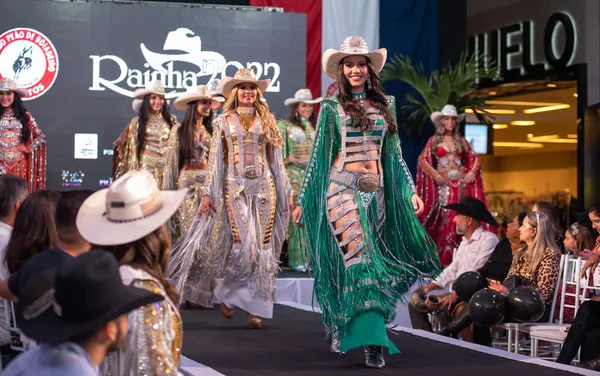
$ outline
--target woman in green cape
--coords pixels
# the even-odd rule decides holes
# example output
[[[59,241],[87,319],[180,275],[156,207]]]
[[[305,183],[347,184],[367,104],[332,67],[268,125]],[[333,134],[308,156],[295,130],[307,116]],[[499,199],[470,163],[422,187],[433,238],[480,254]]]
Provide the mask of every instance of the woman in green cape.
[[[302,216],[304,238],[308,247],[315,278],[315,294],[323,314],[323,321],[329,333],[333,352],[344,352],[355,347],[364,346],[367,367],[384,368],[383,347],[388,347],[390,353],[398,353],[397,349],[387,336],[386,327],[394,318],[396,303],[409,288],[420,274],[436,272],[439,262],[435,245],[415,216],[424,208],[402,156],[395,117],[395,98],[383,94],[379,74],[385,63],[387,51],[382,49],[371,52],[362,37],[347,37],[339,51],[328,49],[323,56],[323,67],[328,76],[336,80],[340,93],[323,101],[317,123],[317,132],[306,174],[293,215],[294,222],[298,224]]]

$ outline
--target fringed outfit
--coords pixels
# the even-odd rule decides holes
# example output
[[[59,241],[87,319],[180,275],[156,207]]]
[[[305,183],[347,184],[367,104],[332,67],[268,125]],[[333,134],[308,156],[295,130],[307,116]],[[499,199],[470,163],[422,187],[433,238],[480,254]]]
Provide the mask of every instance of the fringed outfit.
[[[210,169],[205,185],[209,196],[213,201],[217,213],[211,217],[200,217],[194,223],[181,247],[183,251],[196,249],[202,255],[206,278],[223,277],[214,290],[215,296],[229,307],[238,307],[255,316],[266,318],[272,318],[275,283],[279,254],[288,229],[289,215],[287,204],[291,189],[283,164],[280,149],[271,145],[264,133],[260,117],[255,120],[254,127],[247,130],[241,125],[238,114],[223,114],[214,121],[209,162]],[[249,165],[244,164],[244,150],[252,150],[254,163]]]
[[[387,346],[392,353],[399,351],[387,337],[385,324],[393,320],[397,302],[421,273],[435,272],[439,262],[434,244],[417,219],[411,201],[416,189],[402,156],[398,135],[387,133],[388,125],[376,109],[367,110],[367,115],[375,124],[369,133],[353,126],[353,121],[344,111],[336,96],[323,100],[317,125],[317,133],[305,179],[300,192],[299,203],[302,207],[304,228],[303,236],[307,239],[315,278],[315,295],[323,313],[323,320],[330,334],[340,336],[341,352],[362,345]],[[348,162],[377,161],[379,174],[361,174],[344,169]],[[388,95],[387,100],[395,118],[395,98]]]
[[[207,192],[205,183],[208,175],[208,159],[210,150],[211,136],[203,126],[199,138],[194,141],[195,151],[193,158],[185,164],[179,174],[177,185],[178,189],[188,188],[189,192],[174,218],[175,240],[169,266],[168,274],[175,282],[183,300],[194,304],[209,308],[213,306],[213,281],[207,278],[203,263],[207,259],[199,257],[203,252],[196,248],[182,248],[189,244],[188,237],[194,221],[198,215],[198,211],[202,198]],[[179,153],[178,131],[181,125],[177,124],[171,131],[172,157],[178,159]],[[176,160],[171,163],[178,166],[180,162]],[[196,168],[201,165],[207,168]]]
[[[160,114],[150,116],[147,122],[145,136],[143,143],[143,150],[140,156],[138,153],[138,136],[139,118],[135,117],[125,129],[115,143],[115,148],[113,160],[113,180],[117,179],[128,171],[132,170],[145,169],[153,173],[161,190],[174,189],[176,183],[178,168],[169,162],[168,158],[170,147],[170,134],[171,130],[169,125]],[[177,123],[175,116],[171,115],[172,124],[176,125]]]
[[[293,124],[289,120],[280,121],[278,124],[279,131],[283,139],[282,152],[282,158],[285,160],[289,155],[293,155],[300,159],[308,161],[310,155],[311,147],[315,137],[315,130],[309,121],[303,119],[302,122],[304,129]],[[289,263],[292,268],[305,267],[308,260],[308,258],[299,241],[299,231],[297,227],[292,225],[289,229],[288,247]],[[306,168],[306,165],[300,165],[293,163],[289,163],[286,167],[286,171],[292,187],[294,201],[297,201],[299,192],[303,181]]]
[[[168,297],[164,288],[161,283],[146,272],[124,264],[120,269],[121,277],[124,284],[148,290],[166,297],[163,301],[151,304],[135,310],[128,314],[129,328],[123,348],[108,355],[100,368],[100,375],[107,376],[169,375],[178,375],[178,370],[180,363],[182,340],[182,323],[178,308]]]
[[[424,227],[437,244],[442,267],[451,264],[453,251],[458,246],[462,237],[456,233],[454,221],[455,212],[444,208],[445,205],[458,203],[463,196],[472,196],[486,203],[482,176],[480,159],[465,139],[461,137],[464,151],[450,150],[445,146],[441,144],[433,151],[433,138],[432,136],[419,157],[417,181],[418,193],[424,203],[425,209],[419,218]],[[463,180],[469,171],[475,175],[475,183],[468,184]],[[444,186],[439,186],[434,179],[439,173],[448,183]]]
[[[28,184],[28,191],[31,192],[46,188],[46,139],[31,114],[27,112],[28,124],[23,125],[19,120],[16,116],[12,108],[5,110],[0,119],[0,174],[10,174],[18,176],[26,180]],[[27,142],[22,141],[21,134],[23,126],[29,127],[30,136]]]

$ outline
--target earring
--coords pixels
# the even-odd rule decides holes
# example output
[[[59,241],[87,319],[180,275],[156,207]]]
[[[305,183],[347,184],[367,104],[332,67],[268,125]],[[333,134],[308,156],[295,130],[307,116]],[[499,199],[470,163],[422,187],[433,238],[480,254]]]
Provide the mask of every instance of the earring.
[[[367,86],[369,90],[373,90],[372,89],[371,79],[370,76],[368,76],[367,81]]]

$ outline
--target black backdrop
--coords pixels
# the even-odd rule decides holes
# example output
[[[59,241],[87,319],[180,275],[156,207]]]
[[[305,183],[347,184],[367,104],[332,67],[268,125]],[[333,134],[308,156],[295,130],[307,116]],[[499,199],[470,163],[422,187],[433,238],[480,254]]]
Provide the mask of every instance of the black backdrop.
[[[144,85],[161,66],[168,71],[165,81],[168,93],[181,93],[194,84],[205,84],[214,76],[220,78],[224,66],[218,66],[226,61],[225,74],[231,76],[236,72],[236,63],[253,67],[264,78],[275,80],[265,94],[271,109],[278,119],[288,115],[282,102],[305,84],[306,25],[305,15],[289,13],[217,10],[158,4],[137,4],[62,2],[31,0],[3,0],[0,15],[0,35],[16,28],[29,28],[46,36],[55,47],[59,66],[55,82],[44,94],[26,102],[26,106],[35,118],[48,139],[48,157],[47,174],[48,188],[77,187],[95,189],[108,185],[111,171],[112,143],[134,115],[131,105],[133,90]],[[0,53],[0,76],[15,76],[6,63],[15,61],[14,50],[5,47]],[[174,111],[180,121],[184,113]]]

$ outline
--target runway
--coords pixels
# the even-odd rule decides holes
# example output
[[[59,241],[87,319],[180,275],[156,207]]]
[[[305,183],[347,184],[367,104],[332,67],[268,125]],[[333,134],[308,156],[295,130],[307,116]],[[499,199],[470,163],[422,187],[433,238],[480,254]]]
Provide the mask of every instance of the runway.
[[[474,375],[503,376],[510,374],[556,376],[583,374],[593,375],[597,373],[517,355],[439,337],[404,328],[389,335],[402,353],[392,356],[386,354],[387,368],[380,370],[367,369],[363,365],[363,354],[361,350],[354,350],[343,356],[330,353],[319,314],[305,310],[277,304],[274,311],[274,320],[264,320],[262,330],[247,328],[245,312],[239,311],[231,321],[220,316],[217,304],[214,309],[188,309],[183,312],[184,333],[183,346],[183,355],[212,369],[218,374],[229,376],[285,375],[294,376],[317,375],[357,375],[362,374],[432,376]],[[477,346],[480,351],[462,346]]]

